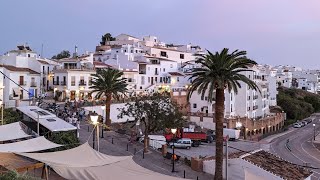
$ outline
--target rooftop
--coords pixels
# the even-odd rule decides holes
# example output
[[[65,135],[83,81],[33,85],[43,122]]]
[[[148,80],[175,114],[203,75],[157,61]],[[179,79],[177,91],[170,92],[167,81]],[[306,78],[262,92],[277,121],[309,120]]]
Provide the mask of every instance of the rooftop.
[[[243,159],[259,167],[284,179],[297,180],[305,179],[305,178],[309,177],[312,173],[312,172],[304,168],[298,166],[282,159],[268,152],[261,150],[256,152],[255,152],[246,156],[241,159]]]
[[[14,67],[16,66],[6,65],[0,65],[0,67],[3,67],[10,71],[19,72],[27,72],[31,74],[38,74],[36,75],[41,74],[37,72],[28,68]]]

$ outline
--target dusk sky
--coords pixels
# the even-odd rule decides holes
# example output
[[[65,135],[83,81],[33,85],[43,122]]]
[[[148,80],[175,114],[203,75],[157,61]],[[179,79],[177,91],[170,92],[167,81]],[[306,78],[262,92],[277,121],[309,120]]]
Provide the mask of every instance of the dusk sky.
[[[156,35],[163,41],[168,43],[183,44],[191,43],[213,51],[221,50],[224,46],[225,48],[246,50],[249,57],[260,63],[265,63],[274,65],[281,64],[285,65],[289,64],[309,68],[319,68],[320,38],[320,14],[319,10],[320,4],[319,0],[310,0],[306,1],[296,0],[201,0],[65,0],[9,0],[0,2],[0,20],[1,24],[0,37],[0,54],[16,48],[18,44],[27,43],[40,54],[41,50],[41,44],[44,44],[44,56],[49,57],[65,49],[73,51],[75,44],[79,47],[79,52],[93,51],[104,33],[109,32],[115,35],[124,33],[139,37],[146,35]]]

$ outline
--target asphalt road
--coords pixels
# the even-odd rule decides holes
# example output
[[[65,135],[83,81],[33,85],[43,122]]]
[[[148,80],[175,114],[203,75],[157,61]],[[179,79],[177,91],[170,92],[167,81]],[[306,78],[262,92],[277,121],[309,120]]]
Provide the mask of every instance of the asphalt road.
[[[270,151],[275,154],[284,159],[295,164],[302,165],[307,165],[315,168],[319,168],[319,169],[311,169],[314,173],[311,179],[320,179],[320,155],[320,151],[314,146],[312,142],[314,134],[314,128],[312,124],[316,124],[316,135],[320,130],[320,122],[318,117],[311,123],[310,123],[304,127],[295,129],[291,132],[277,138],[272,141],[270,145]],[[289,138],[288,146],[287,148],[286,144]]]

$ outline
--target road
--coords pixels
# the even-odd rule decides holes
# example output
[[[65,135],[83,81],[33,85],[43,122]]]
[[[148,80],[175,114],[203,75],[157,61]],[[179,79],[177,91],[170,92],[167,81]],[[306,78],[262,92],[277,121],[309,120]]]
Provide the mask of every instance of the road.
[[[319,168],[319,169],[313,169],[314,175],[313,173],[312,179],[316,179],[319,180],[320,178],[320,151],[314,146],[312,142],[314,134],[314,130],[313,123],[316,124],[316,135],[320,130],[320,123],[317,117],[312,123],[310,123],[304,127],[295,129],[291,132],[283,135],[273,140],[270,145],[270,151],[276,155],[286,160],[295,164],[302,165],[307,165],[315,168]],[[289,138],[288,146],[287,148],[286,144]]]

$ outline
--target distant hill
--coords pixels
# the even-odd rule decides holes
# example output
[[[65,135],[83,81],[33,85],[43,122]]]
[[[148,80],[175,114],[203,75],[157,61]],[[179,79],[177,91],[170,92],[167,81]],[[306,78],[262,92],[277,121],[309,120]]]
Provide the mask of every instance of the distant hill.
[[[290,124],[298,120],[300,120],[310,116],[311,114],[316,112],[320,112],[320,95],[308,92],[304,90],[298,89],[280,87],[278,90],[279,92],[277,96],[277,103],[287,114],[288,123]]]

